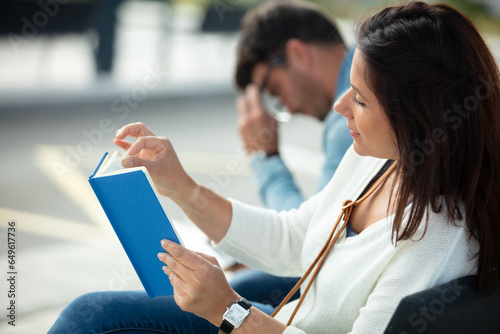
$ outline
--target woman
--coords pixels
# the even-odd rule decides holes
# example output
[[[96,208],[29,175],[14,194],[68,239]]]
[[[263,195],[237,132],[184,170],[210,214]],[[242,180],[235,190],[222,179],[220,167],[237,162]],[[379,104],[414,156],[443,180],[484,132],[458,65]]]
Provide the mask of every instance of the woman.
[[[236,333],[375,333],[383,331],[398,303],[406,295],[463,276],[478,273],[479,288],[487,291],[499,280],[500,256],[500,176],[500,109],[499,71],[486,45],[471,22],[452,7],[415,2],[407,5],[385,9],[360,25],[351,74],[352,88],[335,104],[335,110],[346,118],[354,143],[325,190],[304,203],[299,210],[277,213],[226,200],[194,182],[183,170],[168,139],[157,137],[141,123],[127,125],[117,133],[115,143],[126,150],[131,157],[123,161],[126,166],[146,165],[160,193],[173,199],[200,228],[223,250],[245,263],[273,273],[291,276],[303,274],[316,257],[331,231],[336,217],[348,216],[346,231],[337,228],[339,238],[327,254],[315,279],[309,278],[310,288],[290,325],[285,325],[299,301],[287,303],[273,319],[267,307],[258,304],[250,308],[249,315],[236,319],[242,324]],[[84,295],[68,306],[52,329],[52,333],[69,328],[90,332],[138,332],[183,333],[217,333],[227,307],[240,298],[230,287],[214,259],[185,249],[165,241],[162,246],[168,253],[158,254],[175,289],[175,296],[150,299],[142,292],[113,292]],[[134,143],[125,142],[126,136],[137,137]],[[360,199],[353,208],[348,201]],[[184,312],[175,307],[174,300]]]

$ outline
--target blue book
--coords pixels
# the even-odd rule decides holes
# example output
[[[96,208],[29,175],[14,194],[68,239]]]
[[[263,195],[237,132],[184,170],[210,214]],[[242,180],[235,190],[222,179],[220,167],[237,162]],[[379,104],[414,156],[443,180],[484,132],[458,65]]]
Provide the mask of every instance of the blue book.
[[[158,199],[158,195],[146,167],[124,168],[121,163],[123,159],[116,151],[113,155],[105,154],[90,177],[89,182],[133,266],[141,282],[150,298],[158,296],[173,295],[173,289],[168,277],[162,270],[163,263],[157,258],[157,254],[164,251],[160,243],[162,239],[168,239],[182,244],[173,226],[167,217]]]

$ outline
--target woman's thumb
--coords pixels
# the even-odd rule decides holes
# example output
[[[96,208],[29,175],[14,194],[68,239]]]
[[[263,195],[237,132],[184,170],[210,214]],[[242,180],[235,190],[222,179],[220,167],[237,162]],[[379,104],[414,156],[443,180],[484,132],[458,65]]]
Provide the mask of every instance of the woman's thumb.
[[[125,157],[122,162],[122,165],[127,168],[134,167],[143,166],[148,167],[148,161],[136,157],[130,156],[129,157]]]

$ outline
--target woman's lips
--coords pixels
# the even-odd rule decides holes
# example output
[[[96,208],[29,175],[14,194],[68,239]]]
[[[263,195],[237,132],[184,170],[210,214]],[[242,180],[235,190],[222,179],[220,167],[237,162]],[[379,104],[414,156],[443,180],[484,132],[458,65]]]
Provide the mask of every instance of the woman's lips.
[[[350,130],[350,133],[352,137],[356,137],[360,136],[360,134],[352,130]]]

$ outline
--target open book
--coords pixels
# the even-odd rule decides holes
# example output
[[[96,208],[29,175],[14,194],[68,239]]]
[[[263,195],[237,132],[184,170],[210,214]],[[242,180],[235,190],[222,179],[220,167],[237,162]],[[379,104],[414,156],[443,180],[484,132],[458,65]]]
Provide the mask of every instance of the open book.
[[[123,157],[117,151],[112,155],[105,154],[90,177],[89,182],[134,268],[149,297],[172,295],[173,291],[169,278],[162,270],[163,263],[158,260],[157,254],[164,251],[160,243],[162,239],[168,239],[182,244],[173,226],[167,217],[160,203],[150,175],[145,167],[123,168],[122,163]]]

